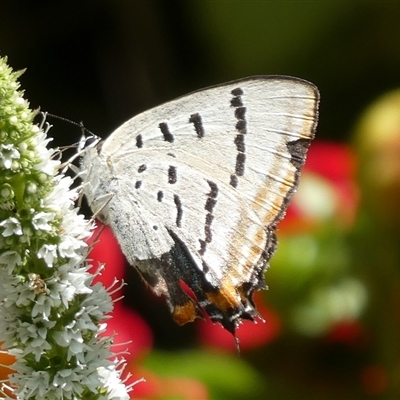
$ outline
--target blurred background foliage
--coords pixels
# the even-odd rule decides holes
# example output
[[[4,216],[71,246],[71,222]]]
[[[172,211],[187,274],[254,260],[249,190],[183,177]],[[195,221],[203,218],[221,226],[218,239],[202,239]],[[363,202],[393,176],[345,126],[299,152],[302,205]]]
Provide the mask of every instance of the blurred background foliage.
[[[146,290],[133,270],[116,260],[117,247],[107,237],[98,256],[102,260],[110,256],[111,276],[122,265],[120,274],[130,281],[123,307],[130,307],[129,311],[118,309],[113,321],[115,330],[130,330],[123,338],[133,340],[131,370],[136,378],[144,376],[148,383],[140,383],[133,394],[137,398],[162,399],[348,399],[400,399],[400,262],[399,239],[400,209],[400,2],[306,1],[95,0],[85,2],[19,1],[1,0],[0,5],[0,52],[14,69],[28,68],[20,80],[31,106],[79,122],[99,136],[105,137],[123,122],[139,112],[199,88],[251,75],[274,74],[299,76],[316,84],[321,92],[320,119],[316,141],[312,147],[298,193],[278,233],[280,245],[265,278],[270,290],[258,296],[257,302],[266,323],[246,324],[238,331],[242,346],[240,359],[235,354],[232,338],[204,321],[179,328],[173,323],[165,305]],[[71,144],[80,137],[80,129],[56,120],[52,132],[55,145]]]

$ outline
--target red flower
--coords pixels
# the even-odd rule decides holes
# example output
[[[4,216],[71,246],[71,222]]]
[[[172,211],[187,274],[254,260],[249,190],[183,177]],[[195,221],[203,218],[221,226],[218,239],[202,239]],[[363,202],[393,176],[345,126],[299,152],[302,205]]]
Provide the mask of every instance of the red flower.
[[[326,339],[328,343],[341,343],[345,344],[354,349],[362,349],[367,347],[370,341],[368,333],[363,325],[360,321],[354,320],[345,320],[335,323],[337,324],[333,325],[329,333],[327,334]]]
[[[99,223],[97,228],[96,228],[88,242],[89,245],[94,245],[89,255],[89,259],[93,260],[92,263],[93,266],[91,270],[92,274],[96,272],[100,264],[105,264],[105,268],[102,270],[101,274],[95,277],[94,282],[101,281],[104,285],[107,288],[112,286],[116,279],[122,282],[125,272],[125,258],[121,251],[118,243],[111,230],[108,226],[104,226]],[[122,293],[120,291],[112,295],[113,299],[120,297]]]

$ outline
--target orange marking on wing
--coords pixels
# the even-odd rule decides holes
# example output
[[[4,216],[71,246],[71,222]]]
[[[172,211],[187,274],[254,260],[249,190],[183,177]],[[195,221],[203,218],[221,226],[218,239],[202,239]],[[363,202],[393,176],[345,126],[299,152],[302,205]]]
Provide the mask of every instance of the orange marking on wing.
[[[226,310],[236,308],[241,304],[238,300],[236,288],[226,279],[225,282],[221,282],[221,288],[216,292],[206,292],[206,296],[209,301],[223,311],[228,311]]]
[[[261,227],[257,230],[257,232],[255,236],[252,240],[253,244],[250,250],[250,254],[251,256],[254,261],[252,265],[258,260],[261,254],[264,249],[266,240],[266,234],[265,230]]]
[[[183,325],[189,322],[192,322],[199,316],[196,309],[195,305],[192,300],[187,302],[187,303],[181,306],[175,306],[175,307],[172,314],[174,321],[180,325]]]

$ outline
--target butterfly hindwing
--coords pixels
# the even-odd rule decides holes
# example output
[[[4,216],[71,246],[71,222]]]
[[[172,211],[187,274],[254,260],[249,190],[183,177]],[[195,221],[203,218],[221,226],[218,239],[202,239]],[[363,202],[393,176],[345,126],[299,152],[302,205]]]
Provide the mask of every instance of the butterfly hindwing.
[[[233,333],[241,319],[253,319],[256,313],[252,299],[253,291],[264,287],[263,273],[276,245],[275,230],[297,185],[300,169],[304,163],[308,146],[313,138],[317,120],[318,91],[312,84],[295,78],[279,77],[254,77],[195,92],[145,112],[129,120],[114,132],[102,145],[101,149],[92,149],[84,156],[83,167],[87,172],[85,192],[93,211],[103,215],[103,220],[111,226],[128,261],[136,267],[156,293],[166,295],[176,322],[183,323],[191,321],[203,311]],[[107,202],[98,200],[108,196]],[[183,290],[189,288],[190,296]]]

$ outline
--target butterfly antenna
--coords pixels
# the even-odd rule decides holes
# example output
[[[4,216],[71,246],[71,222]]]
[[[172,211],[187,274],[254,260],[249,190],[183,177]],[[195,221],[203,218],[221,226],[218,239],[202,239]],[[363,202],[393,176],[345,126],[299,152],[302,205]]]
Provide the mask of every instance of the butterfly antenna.
[[[84,126],[83,122],[79,122],[79,123],[64,117],[63,117],[53,114],[46,112],[42,114],[44,114],[45,118],[48,116],[54,118],[71,124],[77,126],[79,126],[84,134],[85,133],[89,134],[90,136],[97,137],[94,133],[89,130]]]
[[[92,147],[96,146],[101,139],[92,132],[86,128],[82,122],[78,123],[69,119],[53,114],[46,112],[42,112],[43,120],[40,127],[43,128],[45,122],[47,130],[51,127],[46,120],[48,116],[71,124],[77,126],[81,127],[82,134],[81,138],[78,142],[73,144],[59,149],[59,154],[68,149],[73,148],[77,148],[77,153],[71,157],[65,162],[59,166],[59,170],[64,174],[68,168],[73,169],[73,161],[82,155],[88,147]],[[91,143],[87,144],[88,141],[91,141]]]

